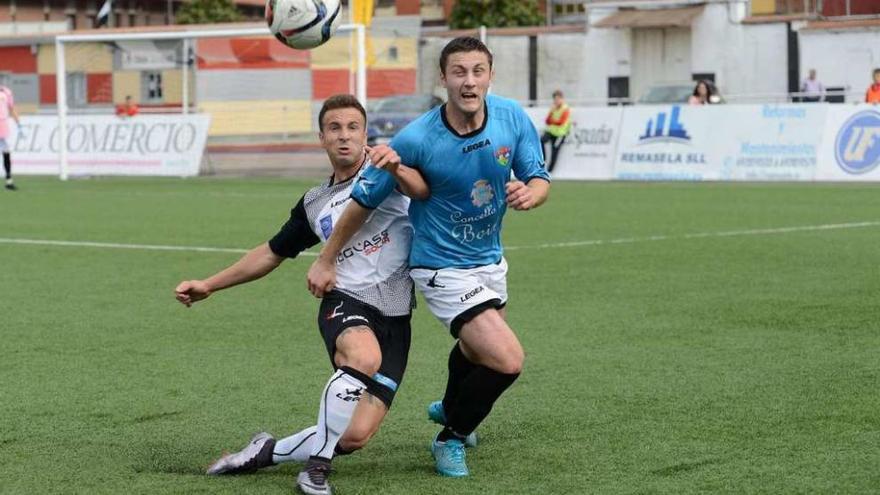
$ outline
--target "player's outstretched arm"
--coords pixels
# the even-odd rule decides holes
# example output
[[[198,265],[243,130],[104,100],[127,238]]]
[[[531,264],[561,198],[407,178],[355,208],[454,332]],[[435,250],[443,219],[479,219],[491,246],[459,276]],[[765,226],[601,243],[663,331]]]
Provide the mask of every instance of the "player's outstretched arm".
[[[390,147],[386,145],[379,145],[374,147],[367,147],[367,151],[374,167],[385,170],[394,177],[402,192],[409,197],[414,199],[421,200],[427,199],[430,193],[429,187],[423,177],[417,170],[402,164],[399,155]]]
[[[310,267],[307,277],[308,290],[316,297],[321,298],[335,287],[336,279],[336,259],[341,249],[363,225],[372,211],[352,200],[333,228],[332,234],[327,240],[317,258]]]
[[[424,200],[428,198],[430,194],[430,190],[428,185],[418,170],[401,164],[397,167],[397,173],[393,174],[403,194],[413,199],[420,200]]]
[[[214,292],[230,287],[255,280],[264,276],[272,271],[280,265],[284,258],[276,255],[271,250],[267,242],[248,252],[234,264],[204,280],[190,280],[181,282],[175,289],[176,300],[189,307],[194,303],[208,297]]]
[[[541,178],[532,178],[527,184],[517,180],[509,181],[506,186],[507,205],[516,210],[527,210],[535,208],[543,204],[546,200],[549,194],[550,182]]]

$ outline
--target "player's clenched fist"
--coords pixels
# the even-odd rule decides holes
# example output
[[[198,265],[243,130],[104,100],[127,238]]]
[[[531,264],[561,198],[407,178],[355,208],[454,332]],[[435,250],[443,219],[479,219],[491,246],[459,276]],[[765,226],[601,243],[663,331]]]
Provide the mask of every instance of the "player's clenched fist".
[[[521,181],[515,181],[511,181],[506,184],[506,199],[508,205],[516,210],[529,210],[535,206],[535,198],[532,189]]]
[[[188,307],[191,307],[193,303],[205,299],[211,295],[211,291],[206,283],[200,280],[191,280],[181,282],[175,289],[175,296],[177,300]]]
[[[336,277],[335,264],[326,262],[319,257],[311,266],[307,275],[307,281],[308,289],[316,298],[321,298],[335,287],[336,283]]]
[[[384,144],[371,147],[365,147],[365,149],[368,154],[373,165],[377,168],[383,169],[385,170],[393,175],[395,174],[400,164],[400,156],[390,147]]]

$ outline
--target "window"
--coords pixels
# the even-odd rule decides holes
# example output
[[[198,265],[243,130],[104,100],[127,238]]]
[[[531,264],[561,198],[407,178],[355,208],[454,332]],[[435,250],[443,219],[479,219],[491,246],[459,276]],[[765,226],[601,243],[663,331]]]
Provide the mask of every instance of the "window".
[[[584,3],[575,2],[577,3],[554,3],[554,13],[559,16],[584,14],[586,10]]]
[[[608,77],[608,90],[609,106],[614,106],[625,104],[625,102],[621,100],[629,98],[629,77]]]
[[[570,0],[548,0],[552,6],[551,22],[555,24],[559,22],[564,23],[580,22],[586,20],[586,1]]]
[[[142,101],[150,103],[163,103],[163,93],[162,76],[161,72],[153,71],[143,71],[141,79],[142,83]]]
[[[693,73],[692,76],[692,81],[696,81],[705,80],[712,81],[710,82],[715,83],[715,74],[713,73]]]
[[[82,72],[69,72],[66,77],[66,94],[68,107],[73,108],[85,107],[87,103],[87,81],[86,74]]]

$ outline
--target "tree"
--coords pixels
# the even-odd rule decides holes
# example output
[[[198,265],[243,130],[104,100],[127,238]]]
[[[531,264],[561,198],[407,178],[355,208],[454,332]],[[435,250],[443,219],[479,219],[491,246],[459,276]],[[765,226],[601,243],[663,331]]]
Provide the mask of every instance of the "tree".
[[[538,0],[458,0],[450,16],[449,23],[451,29],[472,29],[483,25],[490,27],[536,26],[544,23],[544,17],[539,8]]]
[[[176,15],[176,22],[180,24],[201,24],[214,23],[235,22],[240,20],[240,14],[231,0],[193,0],[180,6]]]

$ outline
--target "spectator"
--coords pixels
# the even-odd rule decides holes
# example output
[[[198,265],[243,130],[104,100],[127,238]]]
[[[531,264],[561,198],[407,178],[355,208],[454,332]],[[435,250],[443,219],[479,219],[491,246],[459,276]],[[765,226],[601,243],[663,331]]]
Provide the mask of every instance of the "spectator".
[[[880,104],[880,68],[878,68],[873,71],[873,84],[871,84],[867,90],[865,98],[866,103]]]
[[[20,120],[15,108],[13,94],[11,90],[5,86],[0,85],[0,153],[2,153],[2,157],[6,180],[5,189],[13,191],[17,189],[12,179],[10,150],[7,141],[9,134],[9,123],[10,117],[15,120],[16,124],[20,127]]]
[[[825,89],[821,82],[817,80],[816,75],[817,73],[815,69],[810,69],[808,73],[808,78],[802,83],[801,90],[802,95],[801,100],[803,102],[820,102],[825,100]]]
[[[125,105],[118,105],[116,109],[116,115],[122,118],[127,118],[136,116],[139,112],[138,106],[134,103],[131,95],[127,95],[125,99]]]
[[[712,82],[708,80],[699,80],[695,87],[692,95],[688,100],[688,104],[695,105],[716,104],[721,102],[721,98],[718,94],[717,90]]]
[[[545,120],[547,126],[541,140],[542,147],[545,147],[547,142],[550,142],[551,148],[550,159],[547,168],[548,172],[552,172],[555,166],[561,148],[571,128],[571,122],[570,107],[565,103],[563,94],[561,90],[557,90],[553,92],[553,105]]]

